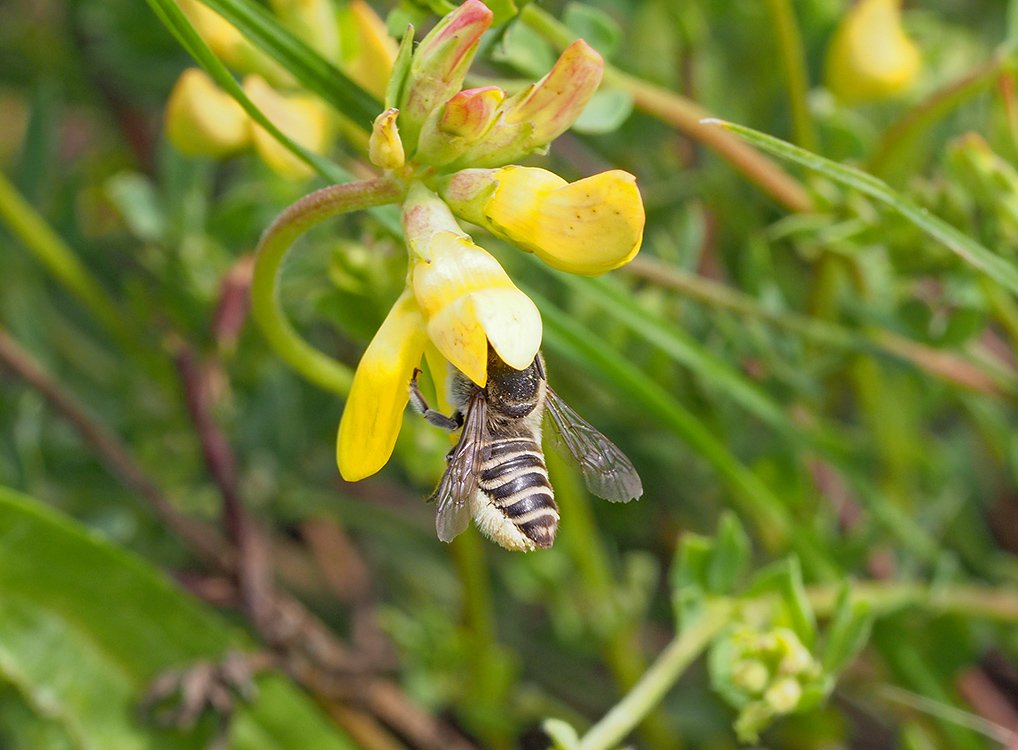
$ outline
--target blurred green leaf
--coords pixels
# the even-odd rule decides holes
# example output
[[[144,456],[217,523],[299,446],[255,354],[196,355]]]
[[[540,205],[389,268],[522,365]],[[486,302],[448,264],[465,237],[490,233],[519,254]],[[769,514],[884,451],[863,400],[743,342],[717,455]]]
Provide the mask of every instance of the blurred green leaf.
[[[100,750],[142,748],[203,748],[210,737],[211,723],[202,723],[194,733],[158,730],[141,722],[136,706],[147,686],[162,670],[182,667],[196,661],[222,658],[227,650],[251,646],[243,636],[180,591],[141,559],[118,549],[26,496],[0,487],[0,671],[0,676],[15,685],[29,706],[60,726],[77,746]],[[258,680],[259,695],[251,704],[242,706],[234,720],[235,747],[260,750],[308,747],[339,750],[354,747],[299,690],[277,675]]]
[[[583,39],[607,60],[613,58],[621,43],[623,36],[622,30],[618,23],[608,14],[597,8],[577,2],[570,2],[563,12],[562,21],[577,37]]]
[[[938,241],[969,265],[985,273],[988,277],[1005,286],[1013,293],[1018,294],[1018,268],[976,241],[890,188],[885,182],[860,170],[840,164],[753,129],[727,122],[713,120],[708,123],[723,128],[738,135],[751,144],[774,155],[799,164],[872,198],[898,214],[929,236]]]
[[[873,609],[870,603],[853,598],[850,584],[845,584],[839,593],[833,616],[825,634],[821,660],[825,671],[836,675],[850,663],[868,642],[874,618]]]
[[[601,88],[593,96],[579,117],[572,125],[572,129],[578,132],[592,135],[608,133],[617,130],[628,118],[632,112],[634,104],[633,98],[631,94],[621,89]]]

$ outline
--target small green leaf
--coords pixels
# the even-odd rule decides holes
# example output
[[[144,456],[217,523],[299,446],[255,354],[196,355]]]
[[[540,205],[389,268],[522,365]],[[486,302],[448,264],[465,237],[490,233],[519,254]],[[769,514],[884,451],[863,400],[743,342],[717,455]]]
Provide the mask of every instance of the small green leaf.
[[[714,548],[707,573],[707,582],[710,593],[721,595],[732,594],[739,580],[744,574],[749,560],[750,550],[750,540],[744,528],[734,513],[727,511],[722,515],[719,525]]]
[[[821,660],[825,672],[834,676],[851,662],[868,641],[874,619],[873,607],[867,602],[853,599],[850,586],[846,583],[840,590],[832,619],[827,630]]]
[[[528,77],[538,79],[544,76],[554,65],[556,58],[553,48],[544,38],[521,22],[514,22],[507,27],[500,43],[493,48],[491,56],[494,61],[511,66]]]
[[[579,117],[571,127],[578,132],[589,134],[601,134],[615,131],[626,121],[632,112],[634,104],[633,96],[628,92],[621,89],[602,88],[595,93]]]
[[[409,72],[412,59],[414,36],[414,28],[412,24],[408,24],[405,28],[393,70],[387,86],[385,97],[385,105],[386,109],[394,107],[402,100],[403,90]]]
[[[514,0],[485,0],[485,3],[493,13],[492,26],[497,27],[514,18],[519,13],[519,8]]]
[[[579,747],[579,737],[575,729],[569,724],[561,719],[549,718],[543,722],[542,729],[552,741],[552,746],[553,750],[577,750]]]
[[[672,593],[673,614],[677,629],[689,627],[703,609],[707,592],[707,572],[713,547],[713,541],[706,537],[690,533],[682,535],[669,575],[669,582]]]
[[[579,38],[584,40],[607,60],[612,58],[620,46],[623,36],[622,30],[618,23],[607,13],[591,6],[575,2],[566,6],[562,19],[563,23]]]

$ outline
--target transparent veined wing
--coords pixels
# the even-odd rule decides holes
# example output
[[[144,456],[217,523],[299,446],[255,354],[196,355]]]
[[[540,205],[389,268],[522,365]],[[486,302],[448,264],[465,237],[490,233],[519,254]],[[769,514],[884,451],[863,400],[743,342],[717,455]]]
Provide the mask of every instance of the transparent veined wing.
[[[436,500],[436,530],[441,541],[450,542],[468,527],[470,519],[470,502],[478,487],[478,473],[480,469],[486,426],[486,403],[482,394],[479,390],[469,400],[460,439],[448,458],[448,465],[439,485],[431,499]]]
[[[585,420],[570,407],[549,387],[547,391],[546,405],[554,426],[560,438],[578,463],[587,488],[593,494],[613,502],[628,502],[643,495],[642,482],[634,466],[625,454],[611,441]]]

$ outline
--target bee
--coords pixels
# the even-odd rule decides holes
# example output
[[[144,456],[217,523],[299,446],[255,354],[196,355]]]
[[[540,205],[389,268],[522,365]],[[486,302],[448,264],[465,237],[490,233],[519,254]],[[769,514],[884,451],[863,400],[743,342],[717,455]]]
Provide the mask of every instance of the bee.
[[[574,411],[548,386],[543,357],[539,353],[529,367],[518,371],[502,361],[489,346],[487,386],[479,387],[457,370],[452,375],[449,393],[456,409],[450,417],[429,408],[417,384],[418,369],[410,382],[410,402],[431,424],[451,432],[462,430],[456,445],[447,455],[447,469],[430,499],[436,502],[436,528],[440,541],[449,542],[468,527],[471,516],[482,533],[506,549],[523,552],[552,546],[560,520],[542,449],[542,419],[546,410],[557,433],[578,463],[589,491],[612,502],[627,502],[643,495],[642,481],[628,458],[618,447]]]

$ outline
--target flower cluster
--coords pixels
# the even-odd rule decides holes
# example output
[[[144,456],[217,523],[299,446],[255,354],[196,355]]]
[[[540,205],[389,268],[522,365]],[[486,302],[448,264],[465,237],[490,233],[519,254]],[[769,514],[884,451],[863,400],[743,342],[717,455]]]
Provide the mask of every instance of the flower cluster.
[[[742,742],[755,742],[759,732],[779,716],[805,710],[818,704],[830,690],[831,679],[792,629],[780,627],[762,631],[743,625],[737,627],[711,651],[709,664],[713,685],[740,712],[734,726]]]
[[[237,28],[197,0],[178,0],[183,11],[213,52],[243,76],[243,92],[276,127],[296,143],[320,155],[329,149],[342,123],[321,100],[300,89],[288,72],[246,40]],[[251,147],[277,174],[300,180],[311,176],[311,169],[250,118],[240,105],[200,69],[191,67],[180,76],[168,100],[165,115],[166,137],[183,154],[219,158]],[[383,96],[396,54],[396,45],[386,33],[384,23],[364,0],[351,0],[338,11],[331,0],[274,0],[272,5],[282,23],[325,58],[337,64],[351,79],[379,97]],[[340,28],[351,30],[341,41]]]
[[[405,40],[388,86],[385,111],[377,117],[369,145],[369,158],[403,189],[402,219],[409,255],[406,287],[369,345],[357,369],[339,429],[337,455],[341,475],[348,480],[359,480],[379,470],[390,457],[402,422],[411,376],[424,358],[436,384],[442,382],[449,363],[481,387],[486,383],[488,345],[510,366],[522,369],[530,365],[541,346],[542,324],[536,305],[514,284],[496,260],[462,229],[458,220],[474,223],[559,269],[580,274],[600,274],[630,261],[641,245],[645,211],[633,175],[613,170],[571,184],[547,170],[516,166],[511,163],[545,146],[574,123],[601,82],[603,59],[582,40],[569,45],[545,78],[512,95],[492,86],[461,90],[465,76],[493,14],[480,0],[468,0],[434,26],[411,55],[411,39]]]

